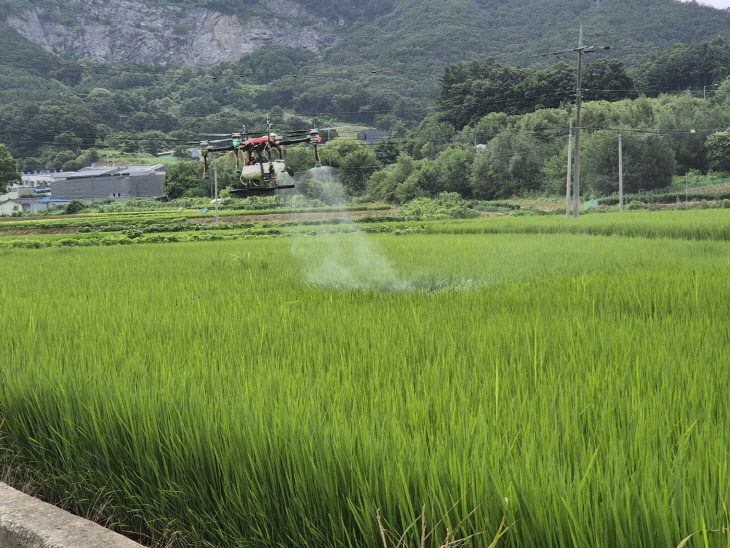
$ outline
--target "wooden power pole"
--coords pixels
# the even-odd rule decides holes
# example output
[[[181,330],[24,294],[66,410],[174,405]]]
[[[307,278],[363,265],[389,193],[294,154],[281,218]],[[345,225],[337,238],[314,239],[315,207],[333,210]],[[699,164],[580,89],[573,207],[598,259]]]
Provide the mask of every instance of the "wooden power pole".
[[[583,48],[578,48],[578,55],[577,83],[576,94],[576,121],[575,148],[574,171],[573,214],[575,218],[579,218],[580,174],[580,140],[581,118],[582,88],[581,90],[582,78],[582,58],[584,53]]]
[[[576,219],[579,215],[580,185],[580,142],[582,90],[582,69],[583,55],[587,53],[592,53],[599,49],[608,50],[610,46],[583,46],[582,41],[583,30],[581,22],[578,47],[553,53],[553,55],[560,55],[574,52],[578,53],[577,85],[576,88],[576,111],[575,128],[573,178],[573,214]]]
[[[571,196],[571,179],[572,157],[573,128],[573,123],[571,120],[569,131],[568,156],[567,168],[566,187],[566,218],[570,218],[571,214],[571,204],[570,200]]]
[[[619,133],[618,140],[618,153],[619,183],[619,211],[624,213],[624,206],[623,183],[623,179],[622,156],[622,137]]]
[[[217,170],[217,166],[213,165],[214,177],[214,193],[215,215],[215,225],[218,226],[219,224],[219,216],[218,193],[218,189]]]

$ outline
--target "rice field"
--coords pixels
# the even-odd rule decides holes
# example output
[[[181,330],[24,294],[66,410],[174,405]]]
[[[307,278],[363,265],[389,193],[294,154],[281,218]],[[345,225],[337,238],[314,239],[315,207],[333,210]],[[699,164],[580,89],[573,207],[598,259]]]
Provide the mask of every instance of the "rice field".
[[[692,239],[697,240],[730,240],[730,212],[722,209],[707,209],[688,212],[679,210],[649,211],[634,211],[621,214],[591,214],[567,221],[563,215],[510,217],[484,220],[465,221],[459,223],[437,224],[427,230],[432,233],[469,234],[495,234],[510,233],[533,234],[571,234],[616,235],[630,237]]]
[[[383,547],[378,510],[391,548],[402,532],[405,546],[420,547],[422,508],[428,521],[426,546],[441,546],[450,529],[476,547],[490,547],[506,515],[499,547],[676,546],[690,534],[729,526],[723,505],[730,497],[730,406],[726,395],[730,374],[730,243],[688,229],[686,238],[604,236],[584,234],[349,234],[270,239],[86,248],[0,249],[0,313],[4,471],[20,478],[29,473],[40,495],[151,544],[252,547]],[[728,546],[727,533],[717,532],[694,535],[685,546]],[[730,216],[705,220],[707,234],[722,233]],[[531,219],[551,227],[557,219]]]

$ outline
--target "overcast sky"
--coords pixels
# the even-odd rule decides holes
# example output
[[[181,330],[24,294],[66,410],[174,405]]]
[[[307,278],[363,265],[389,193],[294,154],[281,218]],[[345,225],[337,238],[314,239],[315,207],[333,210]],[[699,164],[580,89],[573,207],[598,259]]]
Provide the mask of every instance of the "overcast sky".
[[[726,8],[730,7],[730,0],[697,0],[702,4],[703,4],[717,8]],[[685,1],[687,0],[680,0]]]

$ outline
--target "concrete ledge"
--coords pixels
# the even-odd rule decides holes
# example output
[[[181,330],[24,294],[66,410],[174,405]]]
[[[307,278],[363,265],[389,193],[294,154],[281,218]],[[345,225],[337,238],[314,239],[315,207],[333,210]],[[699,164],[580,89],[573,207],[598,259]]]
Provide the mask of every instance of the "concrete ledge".
[[[141,548],[139,544],[92,522],[79,517],[13,489],[4,483],[0,483],[0,548]]]

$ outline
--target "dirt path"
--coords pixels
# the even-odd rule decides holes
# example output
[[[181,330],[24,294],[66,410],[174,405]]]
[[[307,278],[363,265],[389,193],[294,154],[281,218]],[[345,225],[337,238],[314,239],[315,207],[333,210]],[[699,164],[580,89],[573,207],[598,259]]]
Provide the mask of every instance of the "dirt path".
[[[268,221],[282,221],[291,220],[314,219],[341,218],[374,215],[394,216],[401,212],[397,207],[390,210],[350,211],[316,212],[304,213],[275,214],[231,216],[227,215],[220,218],[221,222],[245,222]],[[188,222],[207,223],[212,223],[215,219],[212,217],[200,218],[189,219]]]
[[[254,222],[277,221],[312,219],[343,218],[373,215],[394,216],[401,212],[399,208],[395,208],[388,210],[312,212],[306,213],[283,213],[260,215],[249,215],[221,216],[221,222]],[[46,234],[73,234],[78,232],[78,227],[34,228],[30,227],[5,230],[0,230],[0,237],[7,236],[18,236]],[[211,217],[188,219],[187,222],[196,223],[213,223],[215,219]],[[19,220],[13,217],[14,222]],[[123,230],[124,226],[118,229]],[[26,218],[22,220],[30,220]]]
[[[78,232],[77,227],[60,227],[56,228],[30,228],[22,229],[0,230],[0,237],[5,236],[20,236],[27,235],[50,234],[73,234]]]

